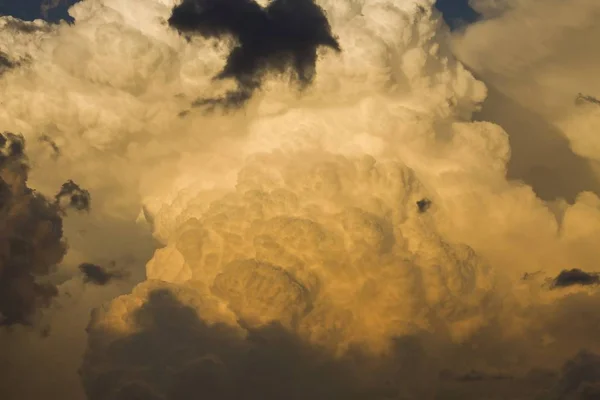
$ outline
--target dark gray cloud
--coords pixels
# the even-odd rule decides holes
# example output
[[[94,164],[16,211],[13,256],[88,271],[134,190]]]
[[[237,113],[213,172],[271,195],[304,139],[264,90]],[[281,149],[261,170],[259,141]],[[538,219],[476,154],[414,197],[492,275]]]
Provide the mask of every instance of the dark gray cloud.
[[[50,136],[46,135],[42,135],[41,137],[40,135],[39,141],[45,143],[51,148],[53,152],[53,156],[55,159],[59,157],[61,155],[61,151],[59,146],[56,143]]]
[[[62,239],[62,221],[59,208],[42,196],[27,187],[28,169],[24,153],[25,142],[22,136],[10,133],[1,133],[0,138],[0,315],[0,324],[7,325],[18,323],[28,324],[38,308],[47,306],[58,291],[52,284],[38,282],[36,278],[49,274],[62,259],[66,251],[66,245]]]
[[[264,8],[252,0],[184,0],[181,4],[175,7],[168,22],[170,26],[185,34],[197,34],[207,38],[233,37],[236,42],[229,55],[225,67],[214,79],[234,79],[238,85],[238,90],[226,93],[222,98],[197,100],[194,105],[222,105],[228,107],[238,107],[244,104],[261,85],[264,75],[268,72],[283,73],[291,71],[295,80],[300,84],[300,88],[306,87],[314,80],[317,57],[317,49],[321,46],[340,51],[340,47],[332,32],[324,11],[311,0],[274,0]]]
[[[1,75],[6,71],[15,67],[16,63],[11,60],[9,56],[5,53],[1,51],[0,52],[0,75]]]
[[[24,157],[24,150],[25,142],[23,136],[11,133],[12,132],[0,133],[0,166],[19,166],[25,167],[26,165]]]
[[[600,105],[600,100],[596,97],[580,93],[576,96],[575,103],[579,105],[579,104],[592,103],[590,104]]]
[[[561,271],[557,277],[552,281],[552,288],[560,288],[567,287],[575,285],[583,285],[583,286],[600,284],[600,275],[595,273],[588,273],[579,269],[573,269],[569,270],[565,270]]]
[[[85,389],[89,400],[128,399],[150,399],[189,400],[203,398],[214,400],[246,399],[251,400],[362,399],[367,400],[393,398],[405,393],[410,398],[417,398],[432,389],[421,384],[423,378],[435,377],[435,370],[428,370],[428,360],[417,340],[409,338],[398,339],[391,357],[374,358],[356,348],[343,357],[335,357],[326,350],[306,343],[292,332],[276,323],[246,330],[244,335],[237,329],[222,323],[210,323],[200,318],[195,308],[182,303],[172,291],[166,287],[152,290],[147,300],[132,316],[131,321],[135,328],[132,334],[111,333],[109,326],[99,324],[99,309],[93,313],[88,334],[88,348],[81,371]],[[194,294],[185,292],[184,297]]]
[[[422,213],[426,212],[431,206],[432,204],[431,200],[427,199],[428,198],[424,198],[416,202],[417,207],[419,212]]]
[[[578,353],[571,348],[558,358],[570,360],[560,369],[541,369],[502,372],[502,362],[493,362],[481,369],[466,370],[463,361],[469,358],[484,361],[492,358],[495,351],[502,351],[507,359],[526,356],[517,343],[506,343],[506,347],[489,350],[499,342],[487,335],[478,342],[469,342],[451,349],[435,345],[435,338],[424,333],[394,338],[387,354],[377,355],[352,346],[344,355],[334,356],[327,348],[306,342],[297,333],[276,323],[250,328],[240,328],[217,321],[212,301],[203,291],[165,283],[147,282],[134,290],[135,296],[112,306],[114,310],[100,309],[94,311],[88,330],[88,347],[80,373],[89,400],[142,399],[183,400],[203,398],[214,400],[344,399],[361,400],[405,399],[410,400],[434,399],[438,400],[463,399],[532,400],[596,400],[600,381],[600,357],[588,351]],[[554,332],[564,344],[568,335],[567,328],[561,323],[566,332]],[[574,348],[588,341],[576,336],[573,343]],[[544,352],[553,353],[558,349],[550,345]],[[141,302],[141,307],[130,313],[123,310],[135,308]],[[126,330],[121,324],[122,320],[129,326]]]
[[[582,351],[577,356],[565,363],[562,371],[562,375],[554,391],[553,400],[595,400],[600,399],[600,355],[586,351]]]
[[[71,180],[64,183],[55,197],[56,203],[59,204],[64,203],[64,207],[68,207],[80,211],[89,211],[91,206],[91,196],[89,192],[81,187]]]
[[[90,283],[101,286],[106,285],[112,281],[124,278],[125,276],[124,272],[118,271],[110,270],[102,266],[90,263],[83,263],[79,265],[79,269],[84,276],[84,280],[86,283]]]
[[[72,181],[65,183],[57,195],[54,202],[28,187],[27,182],[29,169],[25,149],[25,141],[23,136],[9,132],[0,133],[0,325],[29,324],[38,309],[47,307],[58,292],[54,284],[40,280],[51,274],[66,254],[67,246],[63,238],[63,223],[64,207],[71,207],[77,210],[89,210],[90,198],[89,192],[82,189]]]

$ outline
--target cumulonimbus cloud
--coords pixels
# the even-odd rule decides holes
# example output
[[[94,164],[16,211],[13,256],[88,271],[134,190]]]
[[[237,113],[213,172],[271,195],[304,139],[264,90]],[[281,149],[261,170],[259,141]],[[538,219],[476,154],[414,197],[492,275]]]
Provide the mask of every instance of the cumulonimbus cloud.
[[[197,97],[219,98],[237,83],[212,79],[227,67],[237,46],[216,34],[185,39],[168,23],[183,7],[174,1],[82,1],[70,9],[77,23],[26,33],[7,26],[0,33],[10,44],[0,48],[11,59],[27,60],[2,76],[0,125],[21,131],[32,145],[31,181],[41,188],[71,178],[94,194],[93,213],[138,222],[150,230],[161,245],[146,266],[147,281],[95,311],[88,328],[88,347],[80,374],[90,400],[131,398],[184,399],[209,393],[214,399],[247,398],[401,398],[432,399],[453,392],[470,399],[486,395],[486,387],[476,388],[467,377],[477,376],[511,398],[529,398],[545,387],[552,388],[547,397],[561,392],[559,374],[531,372],[541,367],[556,370],[583,349],[598,352],[598,321],[588,313],[599,304],[597,285],[551,285],[563,271],[575,268],[590,274],[598,269],[597,243],[600,238],[600,200],[594,192],[581,192],[573,203],[542,201],[531,187],[505,178],[511,153],[508,133],[493,123],[472,120],[486,96],[486,88],[451,54],[449,33],[429,1],[317,1],[328,26],[326,38],[335,38],[341,53],[325,46],[318,51],[311,84],[298,92],[284,75],[261,75],[261,89],[230,114],[191,112],[179,117]],[[267,41],[250,47],[269,62],[288,46]],[[270,6],[264,1],[251,7],[263,18]],[[61,156],[42,139],[50,135]],[[185,8],[213,4],[185,1]],[[311,39],[305,48],[314,51],[319,42]]]

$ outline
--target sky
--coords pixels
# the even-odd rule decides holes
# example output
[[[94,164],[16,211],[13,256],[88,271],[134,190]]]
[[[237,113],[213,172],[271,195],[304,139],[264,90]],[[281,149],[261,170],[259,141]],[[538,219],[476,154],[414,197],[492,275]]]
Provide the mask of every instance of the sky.
[[[68,11],[68,6],[76,1],[73,0],[59,1],[57,5],[49,10],[46,17],[42,14],[41,0],[23,0],[19,1],[3,0],[0,3],[0,15],[10,15],[25,20],[33,20],[39,18],[54,22],[60,20],[66,20],[71,21]],[[477,19],[478,15],[469,5],[467,0],[437,0],[435,5],[437,9],[443,13],[445,21],[452,27],[458,27],[464,22],[468,23],[473,22]]]
[[[78,2],[0,1],[0,21],[0,365],[0,399],[40,398],[86,400],[139,399],[208,399],[505,400],[588,400],[600,397],[600,256],[597,250],[600,231],[600,81],[597,76],[600,4],[595,0],[477,0],[465,1],[437,0],[85,0]]]
[[[2,0],[0,3],[0,14],[13,16],[23,20],[45,19],[53,22],[61,20],[72,20],[68,13],[68,6],[74,3],[76,1],[70,0],[61,0],[55,1],[49,0],[45,1],[41,0],[24,0],[20,1],[6,0]],[[45,13],[43,5],[50,5]],[[55,2],[57,5],[52,6]]]

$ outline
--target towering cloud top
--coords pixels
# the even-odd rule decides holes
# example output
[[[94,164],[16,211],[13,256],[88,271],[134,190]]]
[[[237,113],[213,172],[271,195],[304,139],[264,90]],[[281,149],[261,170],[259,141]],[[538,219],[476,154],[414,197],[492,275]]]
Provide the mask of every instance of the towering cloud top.
[[[144,282],[95,311],[87,330],[89,342],[81,374],[89,399],[228,399],[400,399],[485,398],[494,390],[484,386],[479,393],[467,381],[473,377],[502,386],[511,400],[539,395],[520,386],[553,387],[528,378],[533,367],[558,368],[582,348],[600,351],[597,310],[600,296],[591,271],[599,270],[600,200],[595,193],[581,193],[573,204],[543,202],[528,185],[505,179],[511,151],[506,131],[492,123],[471,121],[486,95],[486,88],[454,58],[449,47],[449,31],[433,8],[433,0],[206,1],[97,0],[80,2],[71,9],[77,24],[24,30],[0,20],[0,48],[9,60],[23,60],[0,77],[0,125],[23,132],[31,149],[31,184],[56,187],[67,181],[56,202],[86,211],[94,195],[90,216],[101,216],[110,229],[99,239],[108,258],[124,247],[146,263]],[[120,280],[121,265],[81,259],[94,242],[84,235],[72,253],[88,291],[112,290]],[[200,94],[197,104],[239,106],[241,113],[181,113]],[[161,245],[152,256],[134,250],[143,225]],[[599,108],[587,100],[576,108],[593,112]],[[81,183],[90,193],[66,180]],[[439,373],[451,369],[445,381]]]

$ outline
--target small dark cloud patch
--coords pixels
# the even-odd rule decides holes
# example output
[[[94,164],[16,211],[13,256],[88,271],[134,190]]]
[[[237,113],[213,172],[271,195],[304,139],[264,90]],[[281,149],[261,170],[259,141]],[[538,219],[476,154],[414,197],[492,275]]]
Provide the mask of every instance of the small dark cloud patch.
[[[0,133],[0,164],[11,160],[25,161],[21,160],[24,155],[24,150],[25,144],[24,137],[20,135],[9,132]]]
[[[25,64],[30,62],[31,60],[30,56],[25,56],[17,60],[13,58],[8,54],[0,51],[0,77],[5,73],[10,70],[15,69]],[[10,22],[6,24],[10,26]]]
[[[39,333],[42,338],[46,338],[50,336],[51,332],[51,328],[49,325],[45,325],[47,326],[42,327]]]
[[[424,198],[416,202],[417,208],[419,212],[419,213],[423,213],[427,211],[431,207],[432,203],[431,200],[427,199],[428,198]]]
[[[200,106],[235,108],[244,105],[256,90],[260,88],[265,75],[269,72],[282,74],[291,71],[293,79],[298,83],[302,90],[314,81],[318,47],[325,47],[340,51],[339,43],[333,35],[324,11],[311,0],[274,0],[268,6],[262,7],[253,0],[184,0],[181,4],[175,7],[168,21],[169,25],[185,35],[197,34],[206,38],[216,38],[231,37],[236,42],[227,58],[225,67],[214,79],[220,80],[232,78],[237,82],[237,90],[226,93],[222,98],[198,99],[193,105]]]
[[[534,272],[528,272],[524,273],[521,279],[524,281],[528,281],[533,280],[537,277],[542,274],[542,271],[538,271]]]
[[[576,98],[575,100],[575,104],[577,105],[588,104],[592,104],[599,105],[600,107],[600,100],[594,96],[586,95],[579,93]]]
[[[5,53],[1,51],[0,52],[0,76],[6,71],[16,67],[18,64],[11,60],[11,58]]]
[[[258,85],[249,85],[251,86],[240,85],[239,90],[227,92],[224,96],[219,98],[199,99],[195,100],[192,104],[192,107],[204,107],[209,111],[214,111],[216,107],[221,107],[227,110],[236,109],[242,107],[252,96],[254,90],[258,88]]]
[[[579,269],[572,269],[570,270],[564,270],[559,273],[557,277],[553,279],[552,284],[552,288],[562,288],[577,285],[585,286],[594,285],[600,284],[600,275],[596,273],[588,273],[583,271]]]
[[[91,206],[91,196],[89,192],[81,187],[71,180],[70,180],[63,184],[60,190],[55,197],[57,204],[64,204],[64,207],[72,208],[79,211],[89,211]]]
[[[10,68],[14,66],[13,62],[12,62],[7,54],[1,51],[0,52],[0,68]]]
[[[121,271],[112,271],[98,265],[90,263],[83,263],[79,265],[79,270],[83,273],[84,277],[84,282],[102,286],[109,284],[111,281],[125,278],[126,274]]]
[[[59,147],[53,139],[47,135],[42,135],[39,139],[39,141],[45,143],[51,148],[53,152],[54,158],[58,158],[61,154],[60,148]]]

